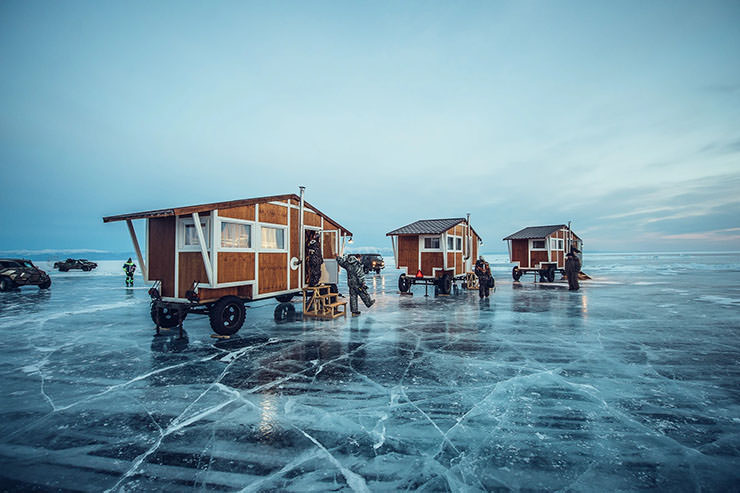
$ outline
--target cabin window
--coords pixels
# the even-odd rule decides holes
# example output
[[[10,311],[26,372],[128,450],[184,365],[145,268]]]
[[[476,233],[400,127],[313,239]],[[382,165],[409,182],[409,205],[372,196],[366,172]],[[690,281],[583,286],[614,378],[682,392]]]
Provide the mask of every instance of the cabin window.
[[[544,249],[546,248],[545,244],[545,240],[532,240],[532,248],[535,249]]]
[[[183,224],[182,248],[187,249],[199,249],[200,247],[198,236],[195,226],[192,219],[185,219],[182,224]],[[206,221],[201,220],[201,226],[206,244],[206,248],[209,248],[210,244],[210,230],[207,219]]]
[[[230,222],[221,222],[221,248],[234,248],[247,249],[251,248],[251,225],[247,224]]]
[[[563,250],[564,248],[564,240],[562,239],[552,238],[550,239],[551,243],[551,250]]]
[[[261,229],[261,248],[266,249],[281,250],[285,249],[285,230],[281,228],[276,228],[264,226]]]
[[[439,249],[440,247],[440,238],[438,237],[426,237],[428,238],[424,238],[424,248],[427,249]]]
[[[450,250],[454,250],[454,238],[448,236],[447,239],[447,249]]]
[[[456,238],[456,250],[458,251],[462,251],[462,238]]]

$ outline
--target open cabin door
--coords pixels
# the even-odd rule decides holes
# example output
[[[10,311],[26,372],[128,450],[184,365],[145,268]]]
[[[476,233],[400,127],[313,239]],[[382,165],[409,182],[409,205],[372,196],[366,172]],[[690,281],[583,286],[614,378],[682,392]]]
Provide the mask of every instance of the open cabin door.
[[[321,236],[322,248],[325,271],[322,268],[322,282],[330,284],[338,284],[339,272],[339,266],[336,260],[340,250],[340,230],[321,230]]]

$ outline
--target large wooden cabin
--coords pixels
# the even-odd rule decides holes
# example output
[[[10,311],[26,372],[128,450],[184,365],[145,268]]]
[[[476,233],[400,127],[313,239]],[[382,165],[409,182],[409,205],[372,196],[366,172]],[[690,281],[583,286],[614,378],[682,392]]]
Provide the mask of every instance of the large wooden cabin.
[[[235,296],[244,300],[254,300],[299,293],[305,284],[304,257],[306,235],[314,231],[320,232],[326,271],[321,281],[337,283],[338,267],[335,258],[343,248],[343,239],[352,233],[294,193],[280,195],[164,209],[105,217],[103,222],[126,221],[137,253],[140,270],[146,281],[158,281],[161,300],[177,302],[197,301],[201,303],[211,302],[226,296]],[[142,253],[131,222],[138,219],[146,220],[145,254]],[[303,221],[299,215],[303,209]]]
[[[573,249],[581,253],[583,244],[581,238],[572,231],[568,225],[561,224],[557,225],[527,227],[504,238],[508,245],[510,262],[515,264],[512,275],[516,281],[524,272],[537,272],[541,274],[552,274],[556,271],[563,271],[565,266],[565,255]]]
[[[449,219],[430,219],[417,221],[387,233],[391,238],[397,268],[405,271],[398,283],[401,292],[406,292],[410,284],[421,282],[437,284],[436,279],[447,278],[452,281],[464,278],[466,273],[471,271],[478,254],[478,248],[481,240],[466,218],[451,218]]]

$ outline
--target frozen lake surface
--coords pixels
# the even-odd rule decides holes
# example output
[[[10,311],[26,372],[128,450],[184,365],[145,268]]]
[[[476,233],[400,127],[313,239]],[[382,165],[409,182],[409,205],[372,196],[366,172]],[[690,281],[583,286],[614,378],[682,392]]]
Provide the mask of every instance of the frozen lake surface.
[[[206,317],[191,316],[185,321],[186,336],[154,336],[145,285],[126,291],[119,262],[104,262],[96,272],[53,273],[53,286],[46,293],[34,288],[0,294],[0,450],[2,491],[186,491],[192,489],[226,491],[503,491],[514,490],[559,491],[737,491],[740,487],[740,254],[586,255],[584,270],[595,278],[573,294],[564,282],[539,285],[530,276],[515,284],[502,257],[494,258],[497,289],[488,301],[479,302],[476,291],[448,297],[424,297],[424,287],[415,287],[413,297],[397,295],[398,270],[388,269],[367,281],[378,303],[359,318],[329,322],[303,321],[277,325],[272,319],[275,301],[253,303],[242,331],[229,341],[214,340]]]

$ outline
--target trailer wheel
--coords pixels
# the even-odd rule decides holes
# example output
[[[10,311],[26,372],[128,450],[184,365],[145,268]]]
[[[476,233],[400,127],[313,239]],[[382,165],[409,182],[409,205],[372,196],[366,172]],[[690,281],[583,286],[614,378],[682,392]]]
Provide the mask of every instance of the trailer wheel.
[[[15,284],[10,278],[3,276],[1,277],[0,278],[0,292],[4,292],[13,290],[15,288]]]
[[[438,280],[439,294],[444,294],[449,295],[451,291],[452,287],[452,280],[449,274],[445,274]]]
[[[246,310],[243,301],[239,298],[235,296],[225,296],[213,304],[209,309],[209,318],[212,329],[219,335],[232,335],[239,331],[243,324],[245,319]]]
[[[411,285],[411,281],[407,278],[405,274],[401,274],[399,277],[398,282],[398,287],[400,292],[403,293],[408,292],[409,289]]]
[[[89,266],[84,266],[83,265],[82,270],[86,272],[91,270]]]
[[[279,323],[280,322],[284,322],[286,321],[291,322],[295,321],[295,306],[291,303],[282,303],[277,305],[274,311],[274,320]]]
[[[187,317],[187,311],[172,310],[174,309],[164,306],[156,306],[152,303],[150,311],[151,318],[153,322],[163,328],[172,328],[177,326]]]
[[[283,303],[287,303],[291,301],[295,295],[294,293],[289,293],[291,294],[285,294],[276,296],[275,298],[278,302]]]
[[[548,268],[545,274],[545,279],[546,277],[547,282],[554,282],[555,276],[555,268],[553,267],[549,267],[551,268]]]
[[[522,271],[517,267],[514,267],[512,271],[512,276],[514,280],[515,281],[519,281],[522,275]]]

